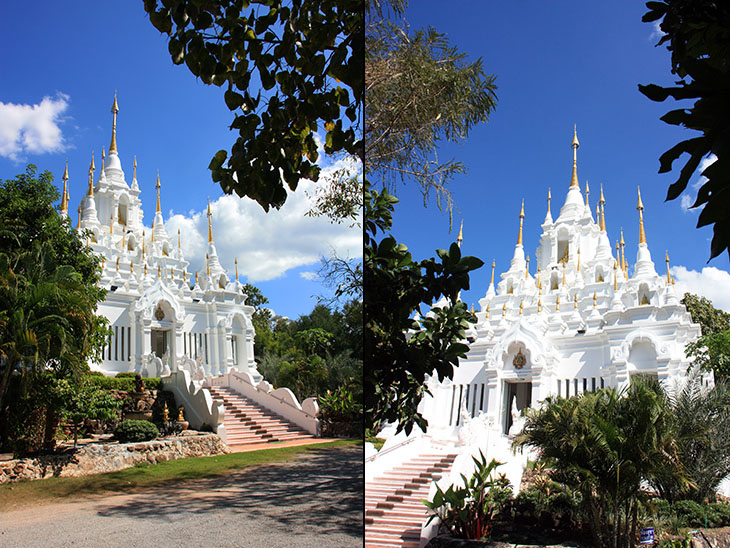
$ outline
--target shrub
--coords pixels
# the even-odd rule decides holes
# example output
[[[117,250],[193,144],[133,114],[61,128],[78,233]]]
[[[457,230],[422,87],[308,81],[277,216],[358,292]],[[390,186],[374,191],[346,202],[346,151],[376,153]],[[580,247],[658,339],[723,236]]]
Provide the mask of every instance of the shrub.
[[[673,510],[689,527],[704,527],[705,519],[707,508],[694,501],[688,500],[681,500],[673,503]]]
[[[473,457],[476,468],[473,476],[469,479],[462,475],[464,486],[460,487],[449,486],[445,493],[437,484],[433,502],[423,501],[427,508],[434,512],[427,523],[437,517],[441,519],[442,524],[455,538],[480,539],[490,536],[494,519],[499,514],[501,507],[499,500],[503,498],[503,489],[509,484],[502,478],[493,478],[493,472],[501,464],[493,459],[488,464],[485,457],[480,451],[480,458]],[[490,491],[494,488],[500,489],[500,493],[495,497],[490,497]]]
[[[115,378],[135,378],[136,374],[137,373],[131,372],[120,372],[115,375]]]
[[[103,372],[99,371],[91,371],[89,374],[92,376],[99,376],[103,377],[105,376]]]
[[[114,437],[122,443],[146,441],[152,440],[158,437],[159,432],[156,426],[152,422],[141,420],[130,420],[123,420],[117,427],[114,432]]]
[[[348,383],[332,391],[328,390],[324,395],[319,396],[318,400],[320,408],[320,418],[330,423],[341,422],[354,422],[361,423],[363,418],[363,404],[355,400],[352,386]]]

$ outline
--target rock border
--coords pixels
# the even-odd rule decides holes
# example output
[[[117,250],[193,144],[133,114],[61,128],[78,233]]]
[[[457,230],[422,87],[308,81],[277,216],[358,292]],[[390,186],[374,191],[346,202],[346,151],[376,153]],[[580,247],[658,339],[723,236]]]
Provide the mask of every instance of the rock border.
[[[189,435],[178,437],[161,439],[145,442],[121,444],[91,444],[64,454],[43,455],[30,458],[16,459],[0,463],[0,484],[26,480],[44,479],[51,477],[76,477],[120,470],[134,466],[140,463],[155,463],[191,457],[220,455],[230,453],[230,449],[217,434],[204,434],[196,436]]]

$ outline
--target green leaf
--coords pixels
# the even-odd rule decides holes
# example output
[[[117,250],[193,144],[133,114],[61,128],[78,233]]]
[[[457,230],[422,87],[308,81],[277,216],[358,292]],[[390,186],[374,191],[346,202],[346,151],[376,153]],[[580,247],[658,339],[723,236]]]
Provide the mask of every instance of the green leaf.
[[[227,90],[224,94],[224,99],[227,107],[231,110],[236,110],[242,105],[244,100],[242,95],[231,90]]]

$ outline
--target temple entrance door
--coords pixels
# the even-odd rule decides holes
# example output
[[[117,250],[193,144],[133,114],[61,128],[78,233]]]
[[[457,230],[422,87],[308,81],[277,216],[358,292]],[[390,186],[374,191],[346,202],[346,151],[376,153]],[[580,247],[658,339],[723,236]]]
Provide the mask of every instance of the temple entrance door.
[[[520,412],[531,405],[532,382],[515,382],[505,381],[505,387],[504,392],[505,398],[503,404],[503,415],[504,435],[508,434],[510,428],[513,422],[511,413],[513,400],[516,398],[517,408]]]
[[[157,357],[162,358],[167,351],[168,347],[168,340],[170,331],[161,329],[151,329],[151,347],[152,351]]]

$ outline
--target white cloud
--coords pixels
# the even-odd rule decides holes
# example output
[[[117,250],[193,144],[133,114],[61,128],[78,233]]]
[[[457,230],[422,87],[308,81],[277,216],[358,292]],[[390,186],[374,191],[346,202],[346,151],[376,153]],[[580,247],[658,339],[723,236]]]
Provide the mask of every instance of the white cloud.
[[[319,184],[303,179],[295,192],[290,192],[284,206],[279,210],[272,209],[267,213],[254,201],[233,196],[224,196],[211,203],[214,242],[222,265],[233,276],[234,258],[238,259],[239,274],[250,282],[264,281],[280,277],[292,268],[318,264],[321,256],[329,256],[333,250],[341,257],[358,258],[362,257],[362,229],[356,226],[352,228],[331,223],[324,217],[309,217],[304,214],[313,206],[308,195],[313,195],[316,186],[326,184],[329,176],[336,170],[349,166],[359,171],[359,166],[346,159],[342,159],[322,169]],[[202,271],[204,267],[205,248],[207,241],[207,219],[205,211],[191,211],[186,214],[173,214],[166,222],[167,231],[173,238],[179,227],[182,234],[182,246],[186,259],[191,262],[189,271]]]
[[[680,298],[686,292],[696,294],[704,297],[710,300],[715,308],[721,309],[730,312],[730,273],[715,267],[705,267],[699,272],[694,270],[690,270],[683,266],[679,265],[670,268],[670,272],[676,280],[676,286],[677,294]]]
[[[0,155],[15,161],[22,161],[25,154],[32,153],[61,152],[65,147],[62,132],[58,124],[63,121],[62,115],[68,107],[69,96],[59,93],[54,100],[46,95],[40,103],[35,105],[7,103],[0,102]]]
[[[701,160],[696,172],[700,175],[697,181],[696,181],[690,185],[692,191],[691,195],[685,191],[681,197],[680,206],[684,212],[688,212],[691,205],[695,202],[699,188],[705,184],[708,181],[707,177],[702,176],[701,173],[708,167],[718,159],[713,153],[711,155]]]
[[[304,279],[312,281],[316,279],[317,279],[318,275],[316,272],[308,271],[303,271],[305,272],[300,272],[300,277],[304,278]]]
[[[650,40],[658,39],[666,34],[660,29],[661,21],[659,20],[655,21],[654,20],[652,27],[652,31],[649,37],[649,41]]]

